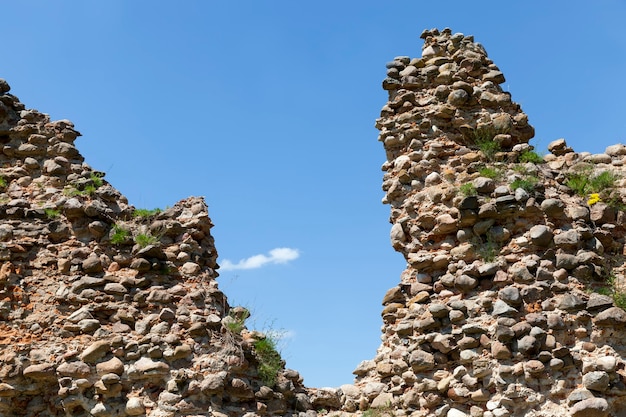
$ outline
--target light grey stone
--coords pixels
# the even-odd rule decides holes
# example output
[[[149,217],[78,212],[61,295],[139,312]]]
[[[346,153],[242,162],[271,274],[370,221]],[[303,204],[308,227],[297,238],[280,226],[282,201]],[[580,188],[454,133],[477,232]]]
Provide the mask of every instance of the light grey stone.
[[[108,417],[112,416],[113,411],[111,409],[101,402],[99,402],[94,405],[94,407],[90,410],[90,414],[95,417]]]
[[[374,398],[374,399],[371,404],[371,408],[377,409],[378,408],[385,408],[390,406],[393,402],[394,398],[392,393],[384,392],[383,392]]]
[[[434,368],[435,364],[434,356],[427,352],[420,349],[412,351],[409,359],[409,363],[415,372],[420,372],[430,370]]]
[[[474,288],[479,284],[477,279],[465,274],[463,274],[455,278],[455,287],[463,292],[468,292]]]
[[[371,400],[372,399],[379,395],[385,388],[386,390],[386,384],[378,382],[368,382],[363,389],[363,392],[366,397]]]
[[[585,388],[579,388],[574,390],[568,395],[567,402],[570,406],[585,399],[594,398],[594,397],[593,393]]]
[[[447,317],[450,310],[451,309],[444,304],[438,303],[431,303],[428,307],[429,312],[431,313],[433,317],[438,318],[440,318]]]
[[[405,242],[406,236],[400,223],[394,223],[394,224],[391,229],[390,236],[392,247],[396,248],[400,248],[403,243]]]
[[[132,365],[128,371],[128,375],[131,380],[148,379],[152,378],[156,376],[159,377],[168,374],[170,368],[167,363],[159,361],[154,361],[152,358],[142,357]]]
[[[468,414],[458,409],[454,408],[451,408],[447,411],[446,416],[447,417],[470,417]]]
[[[592,154],[588,156],[583,159],[585,162],[590,162],[596,164],[610,164],[612,161],[612,157],[604,153],[599,153],[601,154]]]
[[[125,407],[125,411],[127,415],[132,416],[139,416],[145,414],[145,408],[142,399],[138,397],[130,397],[127,401]]]
[[[495,182],[493,179],[484,177],[479,177],[475,179],[474,179],[472,183],[478,193],[490,193],[494,191],[495,187]]]
[[[548,198],[541,203],[541,210],[549,217],[555,218],[561,216],[564,212],[565,204],[559,199],[552,198]]]
[[[591,391],[597,391],[602,392],[607,390],[609,386],[610,379],[607,372],[601,371],[592,371],[594,372],[589,372],[584,375],[582,381],[585,388]]]
[[[186,262],[186,263],[182,265],[181,270],[182,273],[188,275],[194,275],[199,273],[201,269],[201,268],[197,263],[191,262]]]
[[[516,188],[514,196],[516,201],[523,202],[527,201],[530,197],[529,193],[524,189],[522,188]]]
[[[586,306],[586,302],[576,295],[571,293],[566,293],[561,296],[557,306],[560,309],[572,312],[573,311],[578,311],[584,309]]]
[[[461,89],[452,90],[447,99],[449,104],[453,105],[451,106],[459,107],[465,104],[468,100],[470,96],[469,95],[465,90]]]
[[[99,320],[95,319],[82,319],[84,320],[80,320],[77,324],[79,327],[82,333],[89,334],[93,333],[95,331],[99,328],[100,328],[100,324]]]
[[[530,335],[527,335],[518,340],[517,347],[520,352],[525,355],[531,355],[537,352],[539,348],[539,343],[535,337]]]
[[[505,302],[501,300],[496,300],[493,304],[492,315],[497,316],[505,316],[512,315],[518,313],[518,310],[510,306]]]
[[[556,246],[561,248],[570,249],[576,248],[580,244],[581,240],[581,236],[579,232],[573,229],[554,235],[553,239]]]
[[[498,186],[494,189],[493,194],[495,197],[499,197],[504,196],[509,194],[509,190],[508,186],[504,185],[499,185],[501,186]]]
[[[489,262],[491,263],[485,263],[480,265],[478,269],[478,272],[481,277],[484,276],[488,276],[493,275],[499,270],[500,266],[500,265],[494,262]]]
[[[538,246],[544,247],[549,246],[552,241],[553,235],[552,231],[547,226],[543,225],[534,225],[530,230],[530,238],[532,243]]]
[[[111,282],[112,283],[107,283],[104,287],[104,292],[108,294],[118,295],[122,295],[128,293],[128,289],[123,285],[119,283]]]
[[[511,274],[515,282],[525,283],[529,283],[534,281],[534,276],[529,272],[528,268],[524,262],[517,262],[509,267],[509,274]]]
[[[66,321],[68,321],[72,323],[77,323],[85,319],[91,319],[95,318],[93,316],[87,307],[82,307],[76,311],[66,318]]]
[[[607,417],[609,414],[609,406],[607,401],[603,398],[588,398],[580,401],[573,406],[570,411],[572,417]]]
[[[55,378],[55,369],[54,364],[45,362],[47,363],[34,364],[26,367],[23,371],[23,375],[28,378],[36,380],[44,380],[51,379]]]
[[[111,344],[109,340],[98,340],[100,341],[93,342],[80,356],[83,361],[87,363],[95,363],[99,359],[105,356],[110,350]]]
[[[90,367],[85,363],[81,361],[74,361],[70,362],[65,362],[59,365],[56,370],[59,375],[71,377],[76,379],[88,377],[91,373]]]
[[[498,297],[505,302],[510,305],[518,307],[522,304],[522,299],[518,288],[513,286],[508,286],[498,291]]]
[[[578,266],[578,261],[575,255],[567,253],[558,253],[556,256],[556,267],[559,269],[572,270]]]
[[[596,366],[598,370],[608,372],[614,372],[616,369],[617,364],[617,360],[616,357],[612,356],[604,356],[596,359]]]
[[[612,307],[600,312],[595,318],[594,323],[598,326],[624,326],[626,323],[626,311],[618,307]]]
[[[492,70],[487,73],[483,75],[483,81],[490,81],[496,84],[501,84],[505,82],[505,78],[502,72],[496,70]]]
[[[219,393],[223,391],[225,383],[228,373],[224,371],[220,371],[215,373],[208,373],[204,378],[200,384],[200,389],[203,394],[207,395],[211,395]]]
[[[606,154],[612,156],[621,156],[626,155],[626,145],[622,144],[614,144],[616,145],[611,145],[606,148],[605,153]]]
[[[425,179],[425,185],[428,186],[433,186],[441,183],[442,181],[441,177],[438,172],[433,172],[429,174],[428,174]]]

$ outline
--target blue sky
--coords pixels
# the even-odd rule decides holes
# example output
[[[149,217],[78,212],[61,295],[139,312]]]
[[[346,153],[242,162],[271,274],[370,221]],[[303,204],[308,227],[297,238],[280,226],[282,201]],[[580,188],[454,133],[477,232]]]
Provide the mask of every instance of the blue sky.
[[[50,114],[53,119],[71,119],[84,136],[75,143],[92,167],[108,172],[106,178],[138,208],[167,207],[190,195],[205,195],[214,224],[213,232],[223,268],[219,281],[232,305],[242,304],[252,310],[251,327],[284,331],[283,353],[289,367],[299,370],[308,386],[336,386],[354,381],[351,373],[360,361],[373,358],[380,341],[380,302],[386,290],[396,284],[405,265],[402,256],[393,251],[389,242],[389,208],[381,204],[382,164],[386,158],[373,124],[387,98],[381,87],[386,62],[399,55],[421,56],[421,30],[436,27],[474,35],[508,79],[504,85],[521,105],[536,129],[535,146],[544,151],[550,141],[563,137],[578,151],[602,152],[607,145],[625,141],[626,39],[623,32],[626,4],[621,1],[477,1],[422,2],[418,1],[178,1],[32,1],[3,3],[3,62],[1,75],[25,105]]]

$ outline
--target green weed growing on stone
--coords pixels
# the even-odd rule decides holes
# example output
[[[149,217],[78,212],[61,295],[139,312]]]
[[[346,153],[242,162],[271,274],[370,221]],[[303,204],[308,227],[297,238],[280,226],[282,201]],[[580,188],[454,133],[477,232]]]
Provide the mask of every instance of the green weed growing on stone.
[[[585,191],[588,186],[588,179],[582,176],[577,175],[573,175],[567,180],[566,185],[570,188],[577,194],[581,196],[585,196]]]
[[[477,195],[477,191],[475,187],[472,183],[467,183],[460,186],[460,191],[465,197],[470,196]]]
[[[610,171],[603,171],[593,176],[593,168],[590,166],[585,166],[567,175],[567,180],[564,184],[580,196],[586,197],[590,194],[606,191],[614,187],[619,177],[614,173]]]
[[[493,161],[495,158],[496,153],[500,151],[500,144],[492,140],[490,141],[485,141],[477,142],[479,149],[484,155],[488,160]]]
[[[391,404],[392,403],[387,402],[387,403],[384,407],[370,408],[368,409],[363,412],[363,417],[389,417],[393,416],[393,410]]]
[[[243,311],[238,314],[233,313],[233,309],[229,314],[229,319],[224,321],[225,327],[232,333],[237,334],[241,334],[241,331],[245,328],[245,324],[246,320],[250,317],[250,313],[247,309],[243,309]]]
[[[92,184],[95,188],[96,189],[102,186],[103,184],[102,174],[97,174],[99,173],[92,172],[90,175],[90,179],[92,183]]]
[[[84,188],[81,193],[83,195],[93,195],[97,189],[97,188],[95,185],[91,184],[87,184]]]
[[[121,226],[115,225],[113,227],[113,232],[111,236],[111,243],[117,245],[121,244],[127,241],[128,238],[130,234],[129,230],[123,229]]]
[[[626,311],[626,292],[621,291],[619,292],[614,292],[612,295],[614,302],[616,306],[621,308]]]
[[[528,162],[536,164],[543,163],[544,161],[542,156],[536,152],[532,150],[527,149],[522,152],[519,157],[519,162],[522,163],[528,163]]]
[[[622,200],[618,193],[613,193],[615,194],[610,194],[606,199],[605,201],[608,206],[612,207],[617,210],[622,211],[626,211],[626,205]],[[599,199],[598,202],[603,200]],[[592,195],[590,197],[594,195],[592,193]]]
[[[259,363],[258,368],[258,374],[264,384],[271,388],[276,384],[278,373],[283,366],[283,362],[279,352],[277,350],[276,345],[277,341],[271,333],[264,338],[254,342],[254,348],[256,357]]]
[[[63,193],[65,196],[69,196],[71,197],[81,195],[81,191],[74,186],[67,186],[63,189]]]
[[[71,185],[64,188],[63,194],[69,196],[90,196],[94,194],[98,188],[102,186],[103,184],[102,174],[92,172],[90,175],[89,181],[81,180],[80,182],[71,184]]]
[[[522,175],[528,175],[529,173],[529,169],[523,164],[515,164],[511,166],[511,168],[513,171]]]
[[[523,178],[514,180],[511,184],[510,186],[512,190],[517,190],[515,189],[521,188],[527,192],[529,192],[533,191],[536,186],[539,180],[535,177],[530,176]]]
[[[609,188],[613,188],[618,178],[618,176],[612,172],[608,171],[604,171],[599,174],[590,178],[590,182],[591,192],[599,192]]]
[[[133,217],[147,218],[157,214],[161,212],[161,208],[156,208],[152,209],[135,209],[133,212]]]
[[[478,171],[481,177],[487,177],[485,178],[495,179],[499,178],[501,175],[501,171],[498,169],[493,167],[483,166],[485,167],[481,167]]]
[[[8,184],[6,179],[4,177],[0,176],[0,189],[3,190],[7,187]]]
[[[495,155],[501,150],[500,144],[494,140],[495,136],[500,133],[504,133],[505,132],[500,132],[490,127],[483,127],[474,130],[472,134],[472,141],[478,148],[482,152],[486,159],[492,161],[495,159]]]
[[[69,196],[90,196],[94,194],[97,188],[92,184],[86,184],[82,190],[75,185],[67,187],[63,190],[63,194]]]
[[[499,253],[501,248],[499,244],[492,239],[488,234],[485,239],[477,238],[478,241],[475,243],[476,251],[478,255],[484,262],[489,263],[495,261]]]
[[[597,292],[601,294],[611,296],[615,305],[625,310],[626,310],[626,292],[621,285],[617,281],[617,277],[612,272],[606,279],[606,283],[609,287],[601,287]]]
[[[48,208],[43,210],[47,218],[49,219],[53,219],[59,216],[60,215],[60,211],[55,209]]]
[[[143,248],[144,247],[158,243],[160,239],[157,237],[147,232],[148,233],[140,233],[135,236],[134,240],[136,244]]]

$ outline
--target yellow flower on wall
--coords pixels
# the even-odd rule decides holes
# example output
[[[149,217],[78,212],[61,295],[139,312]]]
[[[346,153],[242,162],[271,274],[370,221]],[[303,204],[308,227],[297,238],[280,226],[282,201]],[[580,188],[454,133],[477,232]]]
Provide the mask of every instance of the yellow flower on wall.
[[[592,194],[591,194],[588,201],[587,202],[588,205],[591,206],[599,202],[600,202],[600,198],[599,194],[595,193],[594,193]]]

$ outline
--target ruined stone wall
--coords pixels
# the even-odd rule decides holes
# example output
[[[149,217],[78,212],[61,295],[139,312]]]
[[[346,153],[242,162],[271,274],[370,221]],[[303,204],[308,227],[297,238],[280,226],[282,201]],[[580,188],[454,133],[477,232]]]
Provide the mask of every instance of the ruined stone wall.
[[[626,193],[626,145],[609,146],[604,154],[576,153],[561,139],[549,144],[550,154],[539,158],[528,143],[535,133],[521,109],[501,87],[505,77],[474,38],[446,30],[425,31],[421,58],[398,57],[389,63],[383,86],[390,94],[377,123],[388,160],[382,165],[384,200],[391,208],[391,245],[406,257],[407,266],[398,284],[383,296],[382,341],[376,357],[357,366],[355,383],[335,388],[304,388],[299,373],[279,367],[268,375],[267,362],[257,344],[265,335],[245,329],[246,310],[231,307],[217,285],[217,254],[210,232],[212,226],[203,198],[189,198],[160,213],[139,212],[98,172],[86,165],[73,143],[79,134],[68,120],[51,122],[47,115],[25,108],[0,79],[0,416],[144,416],[155,417],[202,416],[435,416],[439,417],[570,416],[616,416],[626,414],[626,311],[626,296],[623,291]]]
[[[625,362],[626,312],[613,303],[620,298],[620,282],[623,278],[625,145],[610,146],[604,154],[574,153],[562,139],[549,144],[551,153],[540,159],[527,142],[535,135],[526,115],[500,86],[506,78],[474,38],[446,30],[425,31],[421,36],[425,41],[421,58],[399,57],[388,63],[383,87],[390,95],[376,123],[388,160],[382,165],[384,202],[391,206],[391,245],[405,257],[407,265],[399,284],[384,295],[382,342],[375,359],[363,361],[355,371],[357,378],[354,388],[346,386],[342,393],[345,410],[394,409],[394,415],[463,417],[540,416],[602,416],[626,414]]]
[[[87,166],[73,143],[79,134],[69,120],[51,122],[47,115],[28,109],[9,93],[8,83],[0,79],[0,305],[0,416],[149,416],[153,417],[198,416],[287,415],[312,408],[298,373],[279,366],[275,372],[262,367],[269,361],[254,346],[264,335],[245,329],[246,310],[231,307],[217,285],[217,254],[210,232],[212,225],[203,198],[191,197],[158,214],[138,211],[96,171]]]

